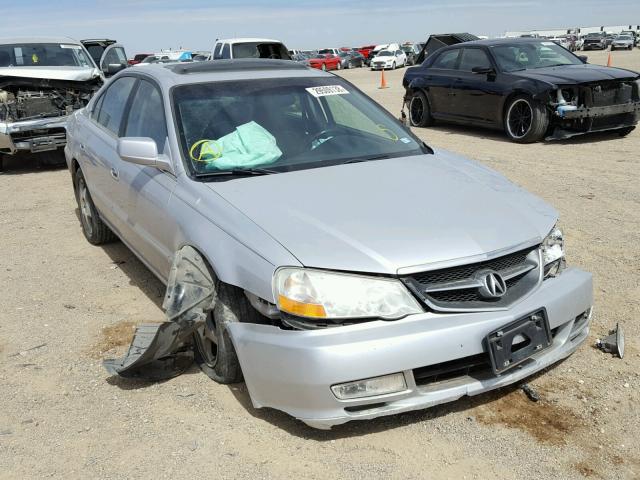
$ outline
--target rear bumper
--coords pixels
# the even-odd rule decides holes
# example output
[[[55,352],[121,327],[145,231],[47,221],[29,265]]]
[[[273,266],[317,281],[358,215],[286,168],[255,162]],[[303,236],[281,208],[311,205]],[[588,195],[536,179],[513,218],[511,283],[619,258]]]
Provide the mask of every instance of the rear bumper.
[[[34,153],[44,151],[48,151],[63,147],[66,143],[66,134],[61,129],[65,128],[67,120],[67,116],[47,118],[14,122],[0,122],[0,153],[9,154],[14,154],[21,151]]]
[[[314,331],[289,331],[266,325],[237,323],[228,326],[254,407],[272,407],[283,411],[316,428],[328,428],[351,420],[366,419],[424,408],[455,400],[465,395],[474,395],[516,382],[570,355],[587,337],[590,319],[576,320],[585,312],[590,312],[592,304],[592,280],[590,274],[571,267],[556,278],[547,280],[531,295],[507,311],[445,314],[426,313],[391,322],[381,321]],[[413,373],[414,369],[456,360],[485,353],[484,338],[489,332],[542,308],[546,309],[551,329],[555,329],[552,345],[516,368],[497,377],[488,371],[485,375],[464,375],[441,382],[417,385]],[[398,372],[404,373],[408,390],[398,393],[355,400],[338,400],[330,390],[331,385]]]

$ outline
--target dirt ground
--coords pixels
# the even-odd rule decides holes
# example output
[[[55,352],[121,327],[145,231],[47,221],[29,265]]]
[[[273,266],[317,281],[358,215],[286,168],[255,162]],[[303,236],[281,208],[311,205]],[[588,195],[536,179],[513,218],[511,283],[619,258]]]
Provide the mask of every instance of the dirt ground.
[[[327,432],[313,430],[276,410],[253,410],[244,385],[222,386],[211,381],[194,367],[182,376],[163,383],[132,382],[108,377],[100,359],[121,353],[131,338],[135,322],[162,321],[163,285],[120,243],[94,248],[83,239],[67,170],[36,168],[35,163],[7,162],[7,173],[0,175],[0,468],[0,479],[37,478],[318,478],[474,479],[583,478],[640,478],[640,342],[640,129],[625,138],[604,134],[551,143],[519,145],[508,142],[502,133],[443,125],[414,131],[431,145],[475,158],[552,203],[559,210],[566,237],[569,263],[594,273],[595,315],[588,343],[570,358],[530,382],[543,398],[532,404],[520,390],[507,389],[428,410],[344,425]],[[377,90],[381,73],[362,69],[340,72],[396,115],[400,112],[402,69],[385,73],[390,89]],[[591,344],[618,321],[628,335],[624,361],[599,352]],[[614,65],[640,70],[640,49],[613,53]],[[587,52],[592,63],[606,63],[606,52]]]

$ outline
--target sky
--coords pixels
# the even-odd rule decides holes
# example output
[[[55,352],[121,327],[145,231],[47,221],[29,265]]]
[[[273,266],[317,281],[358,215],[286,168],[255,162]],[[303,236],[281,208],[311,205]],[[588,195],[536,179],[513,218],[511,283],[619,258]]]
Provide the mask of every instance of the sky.
[[[216,39],[245,36],[281,39],[289,48],[309,49],[424,40],[431,33],[468,32],[478,35],[498,36],[510,31],[608,25],[640,24],[640,0],[402,0],[395,2],[387,0],[348,1],[328,0],[211,0],[106,0],[98,1],[66,0],[0,0],[0,10],[3,14],[0,36],[67,36],[75,39],[94,38],[113,38],[122,43],[130,56],[136,53],[151,53],[168,48],[184,48],[192,50],[210,50]]]

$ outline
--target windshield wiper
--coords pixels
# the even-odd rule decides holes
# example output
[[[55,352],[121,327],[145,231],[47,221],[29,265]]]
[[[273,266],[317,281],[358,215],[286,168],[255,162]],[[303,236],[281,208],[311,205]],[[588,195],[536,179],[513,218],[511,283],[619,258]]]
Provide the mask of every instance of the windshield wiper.
[[[391,158],[391,156],[387,154],[381,154],[379,155],[367,157],[361,158],[363,157],[359,157],[348,159],[340,163],[341,164],[347,164],[364,162]]]
[[[245,169],[237,169],[223,170],[217,171],[198,174],[195,176],[198,178],[216,177],[223,176],[244,176],[265,175],[281,173],[275,170],[266,169],[262,168],[247,168]]]

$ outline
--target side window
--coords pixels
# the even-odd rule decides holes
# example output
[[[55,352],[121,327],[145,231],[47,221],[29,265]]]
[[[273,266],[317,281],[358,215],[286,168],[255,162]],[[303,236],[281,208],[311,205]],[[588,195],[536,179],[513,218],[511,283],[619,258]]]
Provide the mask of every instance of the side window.
[[[213,60],[222,58],[221,54],[222,48],[223,47],[222,43],[217,43],[214,48]]]
[[[127,137],[148,137],[153,139],[156,143],[159,152],[163,151],[167,135],[167,130],[165,117],[162,100],[160,92],[154,85],[147,81],[141,80],[138,88],[135,94],[130,108],[124,135]]]
[[[230,59],[230,45],[227,43],[225,43],[223,48],[222,51],[221,58],[224,59]]]
[[[128,98],[137,79],[133,77],[121,77],[111,84],[100,101],[99,110],[97,113],[97,122],[116,135],[118,135],[120,130],[123,114]]]
[[[433,64],[431,68],[444,69],[455,69],[456,62],[460,51],[460,49],[453,49],[440,54]]]
[[[485,51],[481,49],[477,48],[466,48],[462,50],[462,56],[460,64],[459,69],[465,71],[472,71],[473,67],[491,68],[492,66],[490,61]]]
[[[397,50],[396,53],[397,56],[402,55],[403,51],[401,50]]]
[[[105,96],[103,93],[97,100],[91,113],[91,118],[96,122]]]

